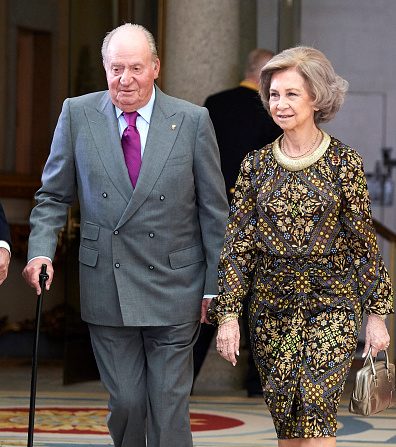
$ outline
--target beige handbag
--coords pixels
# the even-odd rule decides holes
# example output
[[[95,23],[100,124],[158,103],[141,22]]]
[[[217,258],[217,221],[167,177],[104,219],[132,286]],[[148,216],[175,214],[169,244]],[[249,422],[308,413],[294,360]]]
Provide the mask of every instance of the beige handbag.
[[[389,362],[388,354],[385,349],[385,360],[377,360],[372,357],[370,348],[362,368],[357,371],[354,387],[349,405],[349,412],[356,414],[366,416],[378,413],[392,406],[395,393],[395,365]]]

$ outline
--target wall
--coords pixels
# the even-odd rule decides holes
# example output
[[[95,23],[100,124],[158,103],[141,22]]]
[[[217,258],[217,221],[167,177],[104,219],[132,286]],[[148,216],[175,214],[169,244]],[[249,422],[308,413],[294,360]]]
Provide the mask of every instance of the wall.
[[[396,19],[396,2],[385,0],[312,0],[302,0],[301,43],[315,47],[323,51],[332,62],[337,72],[350,82],[349,92],[345,104],[334,120],[325,128],[344,142],[358,149],[364,160],[366,172],[373,172],[376,160],[381,160],[381,147],[386,146],[394,147],[392,157],[396,159],[396,129],[394,123],[394,111],[396,107],[396,82],[394,74],[396,67],[396,46],[389,43],[396,41],[396,30],[394,26]],[[396,230],[396,204],[391,207],[372,206],[374,215],[391,229]],[[392,179],[396,178],[394,171]]]
[[[300,37],[295,43],[316,47],[326,54],[339,74],[349,81],[350,87],[345,103],[333,121],[323,127],[346,143],[356,148],[363,156],[366,172],[373,172],[376,162],[382,160],[381,148],[385,146],[394,147],[392,157],[396,159],[396,132],[394,124],[394,111],[396,107],[396,82],[394,77],[396,54],[396,46],[388,44],[396,41],[396,32],[394,26],[396,19],[396,2],[385,0],[303,0],[295,0],[301,10]],[[258,45],[278,51],[279,20],[279,5],[281,0],[257,0],[257,35]],[[373,204],[373,215],[391,229],[396,228],[396,204],[390,207],[383,207]],[[393,172],[393,182],[396,183],[396,172]]]
[[[247,53],[256,46],[256,32],[254,19],[256,11],[255,0],[195,0],[167,0],[166,5],[166,30],[164,58],[162,62],[162,88],[166,93],[202,105],[208,95],[237,85],[241,79]]]
[[[5,131],[1,132],[0,143],[0,169],[2,173],[12,172],[15,167],[15,136],[16,120],[15,91],[16,39],[18,27],[50,32],[52,36],[51,63],[47,68],[52,74],[52,86],[42,85],[42,95],[47,95],[52,97],[50,115],[51,128],[54,127],[60,110],[61,102],[67,94],[68,58],[68,6],[69,0],[42,0],[38,2],[33,2],[29,0],[1,0],[0,5],[0,34],[3,38],[0,45],[0,59],[3,63],[1,71],[4,76],[0,76],[0,130],[5,126]],[[7,316],[10,323],[20,322],[26,319],[34,318],[36,302],[34,290],[27,286],[21,276],[22,270],[26,262],[25,256],[18,256],[13,252],[8,278],[0,290],[0,318]],[[18,198],[0,197],[10,223],[19,224],[27,222],[31,207],[33,202],[32,197],[26,198]],[[45,300],[43,307],[44,311],[62,302],[64,298],[62,272],[57,275],[56,285]]]

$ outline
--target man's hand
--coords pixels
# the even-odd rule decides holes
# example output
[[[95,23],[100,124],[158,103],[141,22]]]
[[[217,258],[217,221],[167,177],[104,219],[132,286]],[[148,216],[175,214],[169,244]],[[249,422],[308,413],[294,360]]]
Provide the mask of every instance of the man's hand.
[[[202,299],[201,310],[201,317],[200,322],[202,323],[211,324],[207,319],[206,317],[208,308],[212,300],[212,298],[204,298]]]
[[[2,247],[0,249],[0,285],[4,282],[7,277],[8,273],[8,269],[10,261],[10,254],[8,250]]]
[[[46,282],[46,290],[49,290],[53,279],[54,272],[53,268],[52,263],[49,259],[45,258],[39,258],[34,259],[27,264],[22,273],[22,275],[27,283],[32,287],[36,289],[37,296],[41,294],[41,288],[39,282],[39,275],[41,271],[41,267],[43,264],[47,264],[47,269],[48,279]]]

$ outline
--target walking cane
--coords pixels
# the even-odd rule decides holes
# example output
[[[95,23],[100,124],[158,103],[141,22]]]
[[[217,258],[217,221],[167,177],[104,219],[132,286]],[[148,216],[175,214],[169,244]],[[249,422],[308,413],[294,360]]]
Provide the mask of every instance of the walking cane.
[[[41,293],[37,297],[36,315],[35,328],[35,335],[33,348],[32,369],[31,383],[30,400],[29,418],[28,439],[27,447],[33,447],[34,420],[35,412],[36,389],[37,375],[38,345],[39,339],[40,321],[42,304],[45,287],[46,282],[49,277],[46,272],[47,268],[47,264],[42,264],[41,269],[39,276],[39,282],[41,289]]]

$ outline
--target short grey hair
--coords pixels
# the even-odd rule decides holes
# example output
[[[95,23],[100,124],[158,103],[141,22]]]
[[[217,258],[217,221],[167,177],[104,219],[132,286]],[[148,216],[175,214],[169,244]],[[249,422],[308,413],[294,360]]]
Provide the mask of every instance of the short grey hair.
[[[300,46],[287,49],[276,55],[263,67],[260,77],[260,83],[259,92],[264,106],[269,112],[269,100],[271,79],[273,74],[277,72],[284,71],[291,68],[295,68],[305,80],[307,84],[309,92],[314,102],[314,106],[319,109],[314,112],[314,121],[317,124],[331,120],[340,108],[344,101],[345,95],[348,89],[348,82],[335,73],[334,69],[331,63],[320,50],[309,47]]]
[[[247,58],[245,69],[245,77],[254,76],[256,72],[262,68],[274,55],[274,52],[261,48],[257,48],[250,51]]]
[[[102,44],[101,51],[103,62],[107,61],[106,60],[107,54],[109,44],[112,38],[118,31],[131,30],[141,31],[145,36],[147,40],[152,57],[153,61],[155,61],[158,59],[158,55],[155,40],[152,34],[144,27],[142,25],[129,23],[125,23],[106,34]]]

